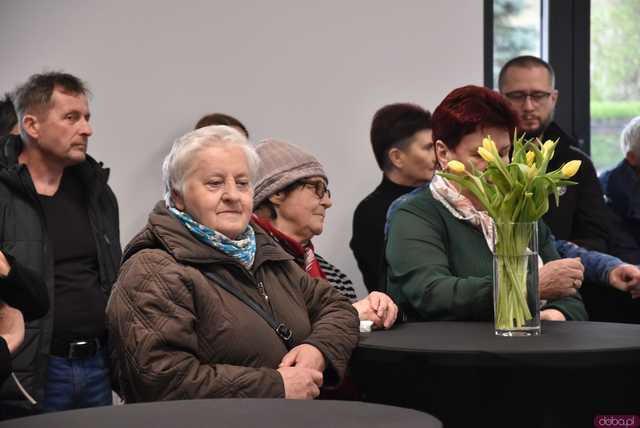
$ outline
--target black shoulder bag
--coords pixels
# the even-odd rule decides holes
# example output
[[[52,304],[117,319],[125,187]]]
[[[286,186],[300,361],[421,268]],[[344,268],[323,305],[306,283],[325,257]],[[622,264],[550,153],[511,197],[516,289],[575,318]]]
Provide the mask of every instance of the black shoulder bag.
[[[291,329],[284,323],[276,320],[269,314],[263,310],[261,306],[252,299],[244,294],[234,287],[220,280],[218,276],[210,272],[203,272],[208,278],[247,305],[268,323],[268,324],[280,338],[283,342],[288,350],[292,349],[295,346]]]

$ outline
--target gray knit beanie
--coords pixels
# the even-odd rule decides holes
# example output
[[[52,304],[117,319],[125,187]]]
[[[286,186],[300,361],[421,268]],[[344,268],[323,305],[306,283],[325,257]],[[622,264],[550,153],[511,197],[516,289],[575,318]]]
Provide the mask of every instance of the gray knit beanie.
[[[264,200],[298,180],[309,177],[320,176],[328,182],[326,174],[322,166],[315,157],[300,147],[296,145],[281,141],[271,139],[267,139],[254,146],[260,158],[260,164],[254,189],[254,209],[258,207]]]

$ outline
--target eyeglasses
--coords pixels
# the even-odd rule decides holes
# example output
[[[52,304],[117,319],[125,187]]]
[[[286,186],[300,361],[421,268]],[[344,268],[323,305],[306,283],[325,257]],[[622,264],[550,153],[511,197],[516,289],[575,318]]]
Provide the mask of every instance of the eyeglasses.
[[[321,181],[300,181],[300,185],[307,187],[312,188],[320,200],[327,194],[330,199],[331,193],[324,181],[320,180]]]
[[[525,103],[527,98],[530,98],[532,103],[537,104],[547,100],[551,94],[550,92],[540,91],[524,92],[526,91],[515,91],[504,94],[506,98],[513,102],[521,104]]]

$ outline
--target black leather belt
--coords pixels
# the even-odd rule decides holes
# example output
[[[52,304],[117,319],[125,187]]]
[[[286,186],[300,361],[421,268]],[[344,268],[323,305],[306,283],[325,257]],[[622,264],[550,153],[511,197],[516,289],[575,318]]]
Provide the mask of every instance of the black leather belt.
[[[71,341],[63,341],[53,340],[50,349],[50,355],[52,355],[69,359],[86,359],[95,356],[99,350],[103,348],[103,341],[97,337],[92,339],[87,339]]]

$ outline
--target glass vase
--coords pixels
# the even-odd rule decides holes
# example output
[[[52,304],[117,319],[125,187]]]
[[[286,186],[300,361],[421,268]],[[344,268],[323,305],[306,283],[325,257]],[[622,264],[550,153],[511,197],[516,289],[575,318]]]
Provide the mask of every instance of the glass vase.
[[[538,270],[538,235],[537,222],[525,223],[501,223],[493,222],[493,282],[495,334],[502,336],[532,336],[541,334]]]

